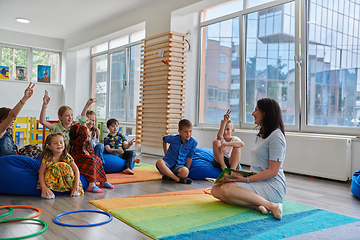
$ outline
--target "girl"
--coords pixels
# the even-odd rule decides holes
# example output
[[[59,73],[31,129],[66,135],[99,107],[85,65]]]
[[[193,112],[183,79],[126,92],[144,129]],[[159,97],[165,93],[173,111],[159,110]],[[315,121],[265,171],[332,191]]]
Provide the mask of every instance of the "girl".
[[[69,135],[70,135],[70,140],[71,148],[70,153],[74,159],[78,167],[79,167],[80,173],[84,175],[89,182],[89,186],[87,190],[96,193],[101,193],[104,191],[95,185],[96,182],[100,182],[100,187],[113,189],[115,187],[107,182],[105,172],[103,168],[102,163],[99,157],[95,156],[93,149],[90,142],[90,138],[88,134],[88,129],[86,123],[87,118],[83,116],[79,121],[79,122],[71,127]]]
[[[250,171],[257,172],[257,174],[247,177],[233,175],[234,179],[226,179],[227,183],[214,186],[211,191],[212,195],[222,201],[230,204],[253,208],[265,214],[271,211],[274,217],[280,220],[282,217],[282,212],[283,208],[282,203],[285,197],[286,189],[285,176],[282,167],[285,155],[286,147],[286,143],[284,131],[284,126],[281,114],[281,110],[279,105],[275,100],[268,98],[259,99],[252,115],[254,118],[254,123],[261,128],[256,138],[255,143],[251,151],[252,158]]]
[[[86,125],[88,128],[90,136],[90,141],[94,151],[95,155],[99,157],[101,160],[102,164],[104,164],[103,154],[104,150],[104,146],[100,142],[99,144],[100,131],[96,126],[96,113],[92,110],[87,110],[90,106],[91,104],[96,102],[96,98],[90,98],[87,102],[81,114],[81,116],[86,116],[88,119],[88,123],[87,121]]]
[[[53,133],[48,136],[45,143],[44,150],[41,156],[42,163],[40,167],[39,174],[39,178],[38,189],[42,189],[42,198],[49,199],[56,198],[52,190],[59,192],[71,191],[70,197],[77,197],[83,194],[83,190],[82,185],[80,181],[80,174],[78,169],[72,157],[68,153],[66,149],[65,139],[63,133]]]
[[[40,115],[40,123],[45,127],[49,129],[50,129],[51,133],[54,133],[59,132],[63,134],[65,138],[65,142],[68,146],[69,142],[69,130],[73,123],[73,111],[70,107],[66,106],[61,106],[58,110],[58,117],[60,121],[60,123],[56,123],[52,124],[46,120],[46,109],[50,101],[50,96],[49,98],[48,93],[45,89],[45,94],[43,99],[43,103]]]
[[[26,102],[33,94],[33,89],[35,85],[34,83],[30,83],[28,87],[25,90],[23,98],[19,102],[13,109],[8,108],[4,107],[0,108],[0,156],[7,155],[17,155],[18,151],[17,147],[14,142],[11,134],[11,130],[14,124],[15,119]],[[38,157],[41,153],[41,149],[35,145],[28,145],[19,150],[20,155],[25,155],[31,157]]]

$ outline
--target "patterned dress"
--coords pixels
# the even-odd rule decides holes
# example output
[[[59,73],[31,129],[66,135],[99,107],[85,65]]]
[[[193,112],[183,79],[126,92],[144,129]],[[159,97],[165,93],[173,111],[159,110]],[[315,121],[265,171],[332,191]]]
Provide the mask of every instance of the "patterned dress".
[[[90,151],[85,148],[88,135],[88,130],[86,126],[80,126],[77,138],[73,141],[71,141],[72,149],[70,153],[74,159],[79,169],[80,173],[84,175],[89,182],[107,182],[106,176],[100,158],[95,155],[91,146]]]
[[[71,191],[72,189],[75,176],[73,171],[70,165],[74,162],[73,158],[68,154],[65,159],[60,162],[54,162],[52,157],[45,155],[42,161],[47,167],[45,173],[45,185],[50,189],[57,192],[62,192]],[[81,182],[79,179],[79,193],[82,194],[84,193]],[[37,188],[41,190],[40,182],[38,182]]]

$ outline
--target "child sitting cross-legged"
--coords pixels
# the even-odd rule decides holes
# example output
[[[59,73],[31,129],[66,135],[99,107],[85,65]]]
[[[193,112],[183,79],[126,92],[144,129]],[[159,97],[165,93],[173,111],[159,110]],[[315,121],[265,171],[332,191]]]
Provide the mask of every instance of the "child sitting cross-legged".
[[[125,150],[129,148],[130,148],[135,141],[135,139],[133,139],[128,142],[124,135],[120,132],[119,134],[119,123],[116,119],[112,118],[107,121],[107,127],[109,130],[109,134],[104,139],[104,145],[107,153],[115,155],[125,160],[125,169],[122,173],[129,174],[134,174],[134,173],[131,169],[133,162],[138,163],[140,162],[140,159],[136,158],[136,154],[135,152],[130,150]]]
[[[37,188],[42,190],[42,198],[49,199],[55,198],[55,194],[51,190],[59,192],[71,191],[71,197],[77,197],[83,194],[83,190],[82,185],[80,181],[80,175],[79,170],[72,157],[68,153],[66,149],[66,145],[64,135],[61,133],[53,133],[48,136],[45,142],[44,151],[42,152],[41,159],[42,163],[40,167],[39,174],[39,182]]]
[[[213,166],[220,168],[224,168],[226,167],[235,169],[239,169],[239,165],[241,154],[241,149],[244,145],[244,144],[239,137],[234,136],[230,135],[234,132],[233,124],[230,118],[231,111],[229,109],[224,116],[224,120],[221,120],[221,125],[217,135],[217,139],[213,141],[213,151],[214,159]]]
[[[179,123],[178,128],[179,126],[179,134],[175,135],[168,135],[163,137],[163,148],[165,156],[161,159],[156,162],[156,166],[159,171],[163,176],[162,179],[165,180],[174,180],[179,183],[191,184],[193,179],[187,178],[197,144],[197,141],[191,137],[192,135],[192,125],[190,121],[186,119],[182,119]],[[167,149],[167,143],[171,144]]]

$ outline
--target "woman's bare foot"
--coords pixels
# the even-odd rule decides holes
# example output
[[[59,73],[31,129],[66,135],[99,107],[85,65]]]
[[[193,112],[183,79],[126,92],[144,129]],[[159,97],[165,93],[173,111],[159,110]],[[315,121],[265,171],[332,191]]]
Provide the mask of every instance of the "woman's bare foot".
[[[133,175],[135,173],[130,169],[128,168],[124,170],[123,173],[125,174],[129,174]]]
[[[135,158],[134,161],[136,163],[140,163],[141,160],[139,158]]]

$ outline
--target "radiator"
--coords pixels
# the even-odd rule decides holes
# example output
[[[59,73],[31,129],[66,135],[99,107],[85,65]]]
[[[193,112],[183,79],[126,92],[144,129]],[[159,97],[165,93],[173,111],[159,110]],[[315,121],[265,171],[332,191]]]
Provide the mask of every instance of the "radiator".
[[[283,166],[284,171],[301,174],[325,178],[343,181],[350,180],[352,175],[351,164],[352,160],[351,155],[351,148],[354,137],[350,136],[345,136],[318,134],[299,133],[287,132],[286,137],[287,146],[285,160]],[[251,156],[250,151],[255,141],[255,138],[258,131],[246,130],[237,130],[233,135],[240,137],[245,144],[241,151],[241,157],[240,164],[251,165]],[[193,131],[193,135],[198,142],[200,147],[212,147],[212,141],[209,139],[215,139],[217,131],[208,129],[197,129]]]

